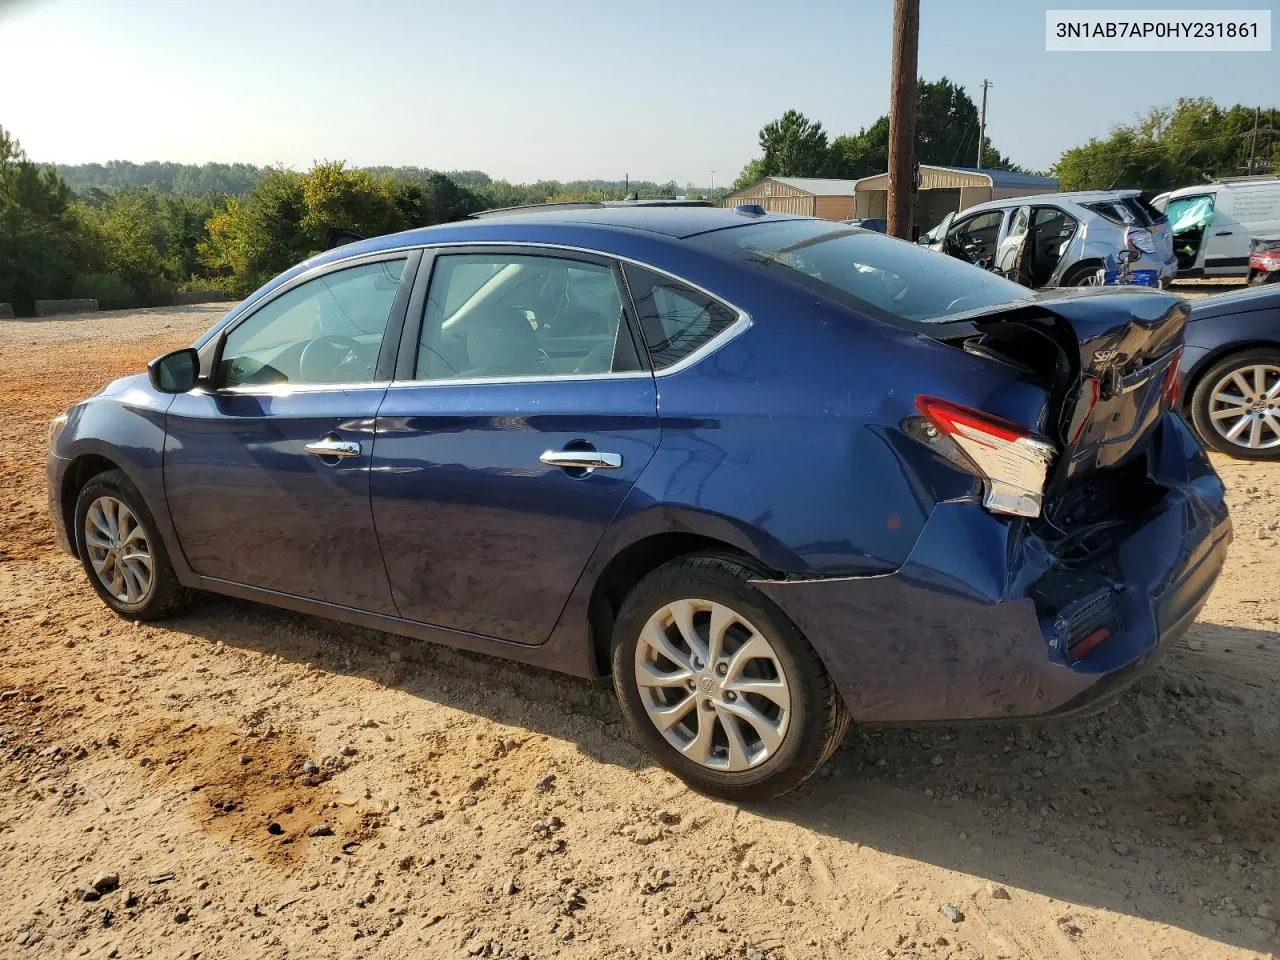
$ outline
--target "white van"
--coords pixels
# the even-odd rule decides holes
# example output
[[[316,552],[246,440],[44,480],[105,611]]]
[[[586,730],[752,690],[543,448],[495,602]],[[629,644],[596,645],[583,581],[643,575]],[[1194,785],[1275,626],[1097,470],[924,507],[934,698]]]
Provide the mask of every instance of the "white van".
[[[1247,276],[1251,237],[1280,233],[1280,177],[1256,177],[1225,178],[1200,186],[1182,188],[1156,197],[1152,204],[1165,213],[1172,227],[1179,277]]]

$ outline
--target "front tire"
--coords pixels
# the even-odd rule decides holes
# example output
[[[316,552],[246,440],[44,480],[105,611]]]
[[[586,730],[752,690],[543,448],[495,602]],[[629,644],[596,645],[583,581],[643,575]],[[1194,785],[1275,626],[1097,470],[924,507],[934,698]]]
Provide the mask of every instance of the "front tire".
[[[75,532],[77,552],[90,583],[105,603],[122,617],[135,620],[155,620],[171,615],[189,600],[189,592],[179,583],[154,520],[140,492],[122,471],[110,470],[94,477],[80,490],[75,507]]]
[[[1193,424],[1204,443],[1214,449],[1239,459],[1260,460],[1280,460],[1280,348],[1260,347],[1233,354],[1217,362],[1199,379],[1191,397],[1190,410]]]
[[[653,571],[634,588],[622,605],[615,625],[612,665],[614,687],[627,723],[658,763],[700,792],[732,801],[765,800],[795,788],[824,764],[843,738],[849,720],[844,704],[816,653],[782,612],[748,583],[754,572],[736,558],[716,552],[682,557]]]

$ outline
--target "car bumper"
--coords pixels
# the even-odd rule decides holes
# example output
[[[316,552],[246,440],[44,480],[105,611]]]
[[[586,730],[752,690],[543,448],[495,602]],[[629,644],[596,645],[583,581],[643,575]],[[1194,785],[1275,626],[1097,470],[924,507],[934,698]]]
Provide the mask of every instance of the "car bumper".
[[[57,545],[63,551],[73,555],[75,551],[65,521],[60,496],[66,471],[71,466],[71,461],[51,454],[47,457],[46,472],[48,509]]]
[[[904,723],[1012,718],[1088,710],[1111,698],[1155,663],[1159,655],[1193,624],[1223,566],[1232,534],[1223,488],[1184,420],[1171,414],[1161,420],[1148,452],[1149,472],[1167,491],[1126,533],[1080,565],[1065,569],[1023,523],[995,518],[973,502],[944,503],[936,507],[906,565],[886,576],[756,582],[756,586],[792,618],[823,659],[856,722]],[[1085,656],[1073,660],[1066,650],[1095,620],[1109,629],[1108,638]]]

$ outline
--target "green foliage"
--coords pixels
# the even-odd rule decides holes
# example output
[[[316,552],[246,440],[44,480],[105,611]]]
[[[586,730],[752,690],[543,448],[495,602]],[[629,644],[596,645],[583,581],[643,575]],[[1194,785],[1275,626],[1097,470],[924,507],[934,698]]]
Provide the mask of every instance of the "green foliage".
[[[855,134],[842,134],[829,141],[821,125],[790,109],[780,118],[762,127],[759,136],[763,156],[749,162],[733,185],[736,191],[770,176],[815,176],[856,179],[886,172],[888,164],[889,120],[886,114]],[[919,81],[916,156],[918,163],[970,167],[976,158],[979,121],[977,108],[964,89],[944,76],[935,82]],[[982,166],[988,169],[1019,170],[1016,166],[985,140]]]
[[[18,141],[0,126],[0,302],[11,302],[17,311],[29,314],[36,299],[64,297],[68,294],[77,268],[84,259],[80,222],[71,207],[71,192],[53,170],[41,168],[28,160]]]
[[[747,163],[732,184],[732,190],[736,192],[762,180],[769,176],[774,175],[767,171],[763,158],[754,158]]]
[[[828,138],[820,123],[810,120],[796,110],[787,110],[781,118],[764,125],[759,134],[759,143],[763,152],[762,163],[769,175],[807,177],[823,175],[827,167],[829,154]]]
[[[56,165],[57,172],[76,194],[83,195],[93,189],[113,191],[131,188],[150,188],[166,193],[195,196],[203,196],[213,193],[237,195],[249,192],[263,172],[263,168],[248,164],[211,163],[195,165],[153,161],[141,164],[124,161],[111,161],[105,164]]]
[[[156,192],[132,189],[112,196],[107,203],[97,207],[82,205],[77,208],[89,247],[89,261],[102,272],[118,278],[132,294],[127,297],[113,296],[109,298],[116,305],[154,305],[168,302],[171,298],[177,266],[166,261],[170,241],[165,198]]]
[[[1224,109],[1208,98],[1179,98],[1173,105],[1153,108],[1135,123],[1115,126],[1106,140],[1092,139],[1086,144],[1066,151],[1052,170],[1064,190],[1098,189],[1134,187],[1155,192],[1202,182],[1209,178],[1245,174],[1253,141],[1255,109],[1238,104]],[[1280,110],[1268,109],[1260,113],[1257,156],[1262,159],[1273,158],[1272,170],[1280,169]]]
[[[109,273],[95,272],[80,275],[73,280],[69,296],[76,298],[87,298],[97,300],[101,309],[117,309],[135,305],[135,294],[131,286],[124,279]]]
[[[245,198],[227,198],[206,223],[207,238],[198,247],[198,260],[205,272],[235,294],[244,295],[275,274],[321,250],[331,229],[344,229],[370,236],[459,219],[486,206],[476,194],[440,173],[417,171],[411,179],[404,180],[359,169],[349,169],[339,162],[325,162],[303,175],[283,168],[268,168]]]

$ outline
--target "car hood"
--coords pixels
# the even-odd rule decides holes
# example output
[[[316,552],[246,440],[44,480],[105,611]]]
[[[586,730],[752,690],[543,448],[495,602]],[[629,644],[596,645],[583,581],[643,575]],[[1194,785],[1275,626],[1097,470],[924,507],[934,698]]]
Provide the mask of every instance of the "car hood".
[[[1190,322],[1221,316],[1261,310],[1280,308],[1280,285],[1265,285],[1258,287],[1252,287],[1209,296],[1191,303]]]

